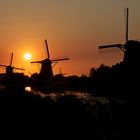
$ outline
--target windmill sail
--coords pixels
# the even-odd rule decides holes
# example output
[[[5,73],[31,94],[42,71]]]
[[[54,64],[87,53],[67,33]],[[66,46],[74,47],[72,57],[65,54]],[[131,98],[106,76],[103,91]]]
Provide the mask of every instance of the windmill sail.
[[[116,47],[120,48],[124,45],[120,44],[114,44],[112,45],[107,45],[99,46],[99,49],[107,48]]]
[[[31,61],[33,62],[29,62],[32,63],[42,63],[42,61]]]
[[[5,67],[7,67],[7,65],[0,64],[0,66]]]
[[[127,7],[127,9],[126,22],[126,43],[128,40],[128,22],[129,18],[128,20],[129,16],[129,9]]]
[[[123,44],[117,44],[105,45],[97,47],[100,49],[107,48],[115,47],[120,48],[123,52],[125,48],[124,47],[125,45],[128,41],[128,19],[129,13],[129,9],[127,8],[126,21],[126,33],[125,38],[126,42]]]
[[[50,58],[50,55],[48,45],[47,40],[45,40],[46,47],[48,59]]]
[[[15,67],[13,67],[13,69],[22,70],[24,71],[26,69]]]
[[[13,57],[13,51],[11,55],[10,66],[12,65]]]
[[[52,59],[52,61],[58,61],[69,60],[69,58],[60,58],[56,59]]]

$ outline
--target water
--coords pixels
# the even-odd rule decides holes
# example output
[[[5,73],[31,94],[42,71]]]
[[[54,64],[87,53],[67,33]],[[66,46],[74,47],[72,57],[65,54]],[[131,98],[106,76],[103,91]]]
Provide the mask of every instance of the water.
[[[101,103],[102,104],[108,104],[109,102],[109,98],[107,97],[97,97],[92,94],[86,92],[74,91],[65,90],[60,92],[51,92],[47,93],[49,92],[46,93],[45,91],[38,90],[30,87],[25,87],[25,92],[26,90],[27,94],[30,94],[41,97],[42,98],[46,98],[46,99],[48,98],[55,102],[56,102],[61,98],[71,97],[76,99],[80,101],[81,103],[86,104],[86,103],[92,106],[97,102]]]
[[[125,110],[124,106],[125,104],[125,100],[119,99],[112,97],[98,97],[92,94],[85,92],[75,91],[71,91],[65,90],[57,92],[53,91],[49,92],[45,90],[42,91],[34,88],[28,87],[5,87],[1,86],[0,89],[0,107],[1,113],[3,117],[4,126],[10,126],[8,127],[15,126],[11,129],[17,128],[16,132],[24,127],[25,127],[24,132],[24,136],[29,132],[34,131],[33,135],[35,136],[38,134],[48,139],[50,135],[52,140],[54,135],[58,132],[57,138],[68,139],[66,138],[77,139],[83,139],[81,138],[88,139],[120,139],[125,133],[125,127],[124,122]]]

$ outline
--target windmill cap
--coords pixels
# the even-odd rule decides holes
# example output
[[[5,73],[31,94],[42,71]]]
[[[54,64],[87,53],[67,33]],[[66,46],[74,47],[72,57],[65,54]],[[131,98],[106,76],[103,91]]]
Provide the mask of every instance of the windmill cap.
[[[130,48],[134,49],[139,48],[140,50],[140,42],[138,41],[133,40],[129,40],[129,42],[128,40],[124,46],[124,49],[132,49]]]

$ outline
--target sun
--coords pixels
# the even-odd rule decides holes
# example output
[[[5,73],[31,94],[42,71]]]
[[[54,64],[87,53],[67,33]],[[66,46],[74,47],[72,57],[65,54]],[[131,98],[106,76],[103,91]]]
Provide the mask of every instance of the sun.
[[[31,54],[29,53],[25,53],[24,56],[25,61],[26,60],[30,60],[31,58]]]

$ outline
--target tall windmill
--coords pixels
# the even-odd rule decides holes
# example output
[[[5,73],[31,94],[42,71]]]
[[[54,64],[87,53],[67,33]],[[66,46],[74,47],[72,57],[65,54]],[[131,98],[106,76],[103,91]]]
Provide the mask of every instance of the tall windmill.
[[[6,65],[0,64],[0,66],[6,68],[6,75],[11,75],[12,74],[14,69],[21,70],[26,70],[22,68],[19,68],[12,66],[13,58],[13,51],[11,54],[10,64],[8,65]]]
[[[124,57],[123,62],[127,64],[133,64],[137,61],[140,56],[139,54],[140,50],[140,42],[132,40],[128,40],[128,24],[129,14],[129,10],[127,7],[126,22],[126,30],[125,39],[125,43],[123,44],[118,44],[120,43],[116,44],[108,45],[99,46],[99,49],[107,48],[116,47],[121,49],[124,53]]]
[[[41,69],[39,73],[39,77],[41,81],[41,83],[48,84],[50,84],[52,82],[53,76],[52,63],[56,63],[55,64],[59,61],[68,60],[70,59],[68,57],[64,58],[55,59],[51,59],[50,56],[48,45],[47,40],[45,40],[46,47],[47,53],[47,57],[45,59],[38,61],[34,61],[30,63],[40,63],[41,65]]]

